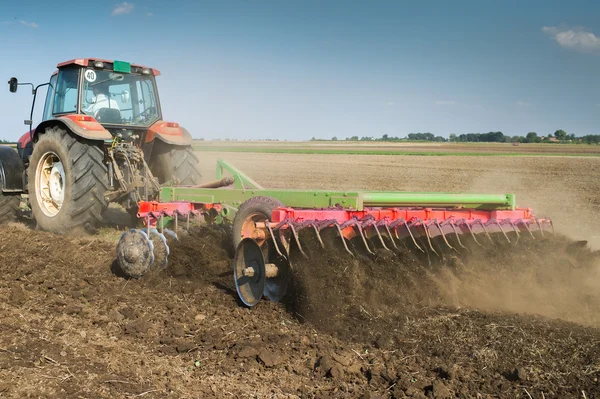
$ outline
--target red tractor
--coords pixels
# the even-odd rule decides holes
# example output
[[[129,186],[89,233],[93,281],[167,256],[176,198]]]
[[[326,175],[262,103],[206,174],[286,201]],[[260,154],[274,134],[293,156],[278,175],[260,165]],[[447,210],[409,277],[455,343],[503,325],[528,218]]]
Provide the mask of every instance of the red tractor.
[[[155,78],[161,73],[154,69],[126,62],[84,58],[60,63],[48,82],[35,87],[30,83],[20,83],[13,77],[8,82],[10,92],[15,93],[19,85],[32,85],[33,99],[30,119],[25,122],[31,129],[18,140],[17,151],[9,147],[0,147],[0,175],[2,186],[0,197],[0,219],[9,220],[16,217],[23,193],[27,196],[31,214],[39,229],[61,233],[79,227],[93,228],[98,225],[109,203],[118,203],[133,214],[137,212],[137,205],[140,200],[156,198],[161,184],[184,185],[198,185],[200,178],[196,158],[192,149],[192,138],[188,131],[177,123],[163,120]],[[41,124],[33,128],[32,121],[37,91],[41,86],[48,86]]]

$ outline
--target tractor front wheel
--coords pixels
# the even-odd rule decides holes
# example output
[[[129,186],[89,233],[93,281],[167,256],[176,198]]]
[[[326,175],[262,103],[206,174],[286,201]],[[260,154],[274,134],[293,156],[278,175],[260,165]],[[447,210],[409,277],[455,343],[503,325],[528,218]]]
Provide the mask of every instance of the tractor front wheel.
[[[59,233],[63,233],[78,227],[93,228],[100,222],[102,213],[108,204],[103,195],[108,188],[108,174],[102,149],[91,141],[79,138],[58,127],[53,127],[45,130],[34,145],[28,172],[28,188],[32,215],[39,229]]]

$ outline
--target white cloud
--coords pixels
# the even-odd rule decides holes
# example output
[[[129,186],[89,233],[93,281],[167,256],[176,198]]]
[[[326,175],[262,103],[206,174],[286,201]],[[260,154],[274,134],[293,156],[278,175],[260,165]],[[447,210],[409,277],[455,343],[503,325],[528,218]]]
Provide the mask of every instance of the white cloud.
[[[434,102],[436,103],[434,104],[439,105],[454,105],[457,103],[454,101],[442,100],[438,100]]]
[[[527,101],[522,100],[518,100],[516,103],[517,106],[526,107],[531,106],[531,103]]]
[[[124,3],[117,4],[113,10],[111,15],[120,15],[127,14],[131,13],[134,7],[134,4],[126,2],[122,2]]]
[[[586,31],[583,27],[569,27],[565,25],[562,25],[558,27],[543,27],[542,31],[552,37],[562,47],[572,50],[588,53],[600,54],[600,36],[596,36],[594,33]]]
[[[146,12],[146,16],[149,17],[153,16],[153,13],[151,12]]]
[[[39,26],[34,22],[27,22],[23,20],[19,20],[19,24],[20,23],[25,26],[32,28],[39,28]]]
[[[393,102],[388,102],[387,105],[389,106],[393,106],[396,104]]]

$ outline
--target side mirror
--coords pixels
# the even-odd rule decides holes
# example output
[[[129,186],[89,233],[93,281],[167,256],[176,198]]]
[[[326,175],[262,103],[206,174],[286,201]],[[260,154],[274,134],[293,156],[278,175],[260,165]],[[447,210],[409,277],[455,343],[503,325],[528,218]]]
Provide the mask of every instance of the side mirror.
[[[123,91],[121,94],[121,102],[124,104],[129,103],[130,99],[130,93],[127,91]]]
[[[8,82],[9,86],[9,90],[12,94],[13,93],[17,92],[18,85],[18,81],[17,78],[13,77],[12,76]]]

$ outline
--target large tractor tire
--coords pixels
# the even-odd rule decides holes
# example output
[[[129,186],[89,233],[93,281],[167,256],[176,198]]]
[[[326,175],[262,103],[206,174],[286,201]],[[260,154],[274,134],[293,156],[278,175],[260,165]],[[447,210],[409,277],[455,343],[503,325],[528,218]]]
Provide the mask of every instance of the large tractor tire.
[[[4,223],[16,220],[18,215],[21,198],[21,194],[15,195],[11,195],[0,192],[0,223]]]
[[[101,214],[108,205],[104,195],[108,187],[108,172],[104,160],[103,150],[92,141],[77,137],[58,127],[52,127],[45,130],[34,145],[28,171],[28,188],[32,215],[39,229],[59,233],[63,233],[78,228],[94,229],[101,220]]]
[[[174,182],[178,185],[198,185],[202,176],[197,168],[198,159],[195,155],[191,146],[182,146],[170,145],[157,140],[154,144],[149,165],[151,171],[154,176],[158,178],[160,184],[168,182]]]

